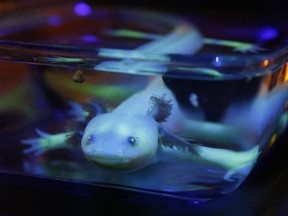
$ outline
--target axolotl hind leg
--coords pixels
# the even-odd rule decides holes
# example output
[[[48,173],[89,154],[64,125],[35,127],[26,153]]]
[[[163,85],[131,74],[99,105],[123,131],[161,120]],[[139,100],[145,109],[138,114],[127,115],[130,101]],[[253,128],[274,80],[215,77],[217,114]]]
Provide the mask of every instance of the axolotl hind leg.
[[[22,144],[29,145],[30,147],[25,149],[24,152],[26,154],[30,154],[32,153],[36,155],[40,155],[48,151],[56,149],[65,148],[70,148],[70,146],[66,143],[67,138],[70,134],[69,132],[56,134],[49,134],[37,129],[36,128],[36,133],[41,137],[37,138],[27,139],[21,141]]]

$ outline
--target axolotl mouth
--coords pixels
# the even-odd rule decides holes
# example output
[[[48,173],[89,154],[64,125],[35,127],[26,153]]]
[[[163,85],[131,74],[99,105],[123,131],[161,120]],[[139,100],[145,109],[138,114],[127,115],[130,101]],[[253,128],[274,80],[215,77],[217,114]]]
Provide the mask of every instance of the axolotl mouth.
[[[91,158],[88,160],[93,161],[97,163],[100,163],[112,165],[120,163],[127,163],[131,160],[127,158],[118,158],[112,157],[114,158],[110,157],[93,157],[95,158]]]
[[[135,157],[122,157],[114,155],[93,155],[85,154],[86,159],[91,163],[99,167],[103,168],[107,170],[118,171],[122,171],[126,172],[133,171],[140,169],[148,165],[151,160],[149,159],[144,155],[139,156]]]
[[[86,156],[86,159],[93,164],[99,167],[104,168],[108,170],[112,170],[127,171],[131,171],[136,169],[133,164],[133,160],[132,162],[131,159],[127,158],[113,157],[108,157],[110,156],[105,157],[103,156],[99,157],[91,156],[93,157]]]

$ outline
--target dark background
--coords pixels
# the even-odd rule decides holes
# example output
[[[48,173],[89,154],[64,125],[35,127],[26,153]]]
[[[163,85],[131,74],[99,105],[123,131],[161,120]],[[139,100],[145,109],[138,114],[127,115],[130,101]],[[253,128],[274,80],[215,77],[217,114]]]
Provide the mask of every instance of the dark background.
[[[288,175],[287,144],[288,140],[287,130],[284,135],[259,162],[253,172],[239,189],[229,195],[214,202],[198,205],[183,201],[156,196],[114,189],[101,188],[70,182],[61,182],[57,180],[42,179],[35,177],[26,177],[2,173],[0,175],[0,215],[195,215],[252,216],[283,216],[288,215]],[[188,17],[211,17],[224,22],[237,24],[251,19],[254,23],[281,23],[287,26],[288,20],[288,13],[283,1],[240,0],[234,1],[181,0],[168,2],[163,0],[118,0],[94,1],[90,0],[86,3],[104,3],[116,6],[135,7],[178,13]],[[60,1],[29,1],[26,6],[40,5],[45,3],[58,4]],[[12,3],[17,4],[16,1],[8,1]],[[0,13],[2,8],[0,3]]]

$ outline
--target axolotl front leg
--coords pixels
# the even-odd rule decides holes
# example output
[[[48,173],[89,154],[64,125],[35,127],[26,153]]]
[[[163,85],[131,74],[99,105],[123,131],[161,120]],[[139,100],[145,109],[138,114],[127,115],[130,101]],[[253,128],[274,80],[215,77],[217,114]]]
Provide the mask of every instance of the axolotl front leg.
[[[70,147],[72,146],[67,143],[67,139],[71,134],[70,132],[66,132],[57,134],[49,134],[37,129],[36,128],[36,132],[40,137],[41,138],[26,139],[21,141],[22,144],[25,144],[31,146],[23,151],[25,154],[32,153],[36,155],[40,155],[44,153],[55,149],[66,148],[72,148]]]
[[[29,145],[30,147],[24,150],[24,154],[32,153],[30,154],[40,155],[46,152],[57,149],[64,148],[68,149],[72,149],[76,147],[80,147],[83,134],[86,126],[92,118],[105,112],[107,112],[107,106],[102,102],[92,102],[88,103],[83,103],[79,104],[75,103],[70,103],[71,109],[67,112],[73,115],[73,120],[69,121],[66,126],[66,132],[56,134],[52,134],[46,133],[36,128],[36,133],[41,137],[36,138],[21,140],[21,143],[25,145]]]

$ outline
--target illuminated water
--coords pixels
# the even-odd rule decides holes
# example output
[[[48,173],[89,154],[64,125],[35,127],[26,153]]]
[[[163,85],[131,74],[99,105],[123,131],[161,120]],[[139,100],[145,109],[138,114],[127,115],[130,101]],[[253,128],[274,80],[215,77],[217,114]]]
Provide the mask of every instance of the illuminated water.
[[[94,15],[88,5],[77,5],[69,10],[49,11],[45,14],[50,26],[42,27],[36,31],[34,26],[27,26],[28,33],[8,31],[1,37],[1,44],[0,83],[0,171],[49,178],[53,178],[90,184],[129,189],[193,199],[199,201],[209,200],[226,194],[236,189],[248,176],[257,160],[261,156],[271,147],[284,130],[287,124],[288,79],[287,56],[285,50],[273,55],[248,55],[231,53],[231,43],[204,38],[206,44],[218,42],[213,45],[205,45],[195,56],[189,55],[171,54],[138,52],[133,49],[172,31],[171,25],[164,25],[162,29],[155,28],[154,23],[139,22],[142,26],[123,24],[126,19],[116,22],[117,16],[108,16],[104,10],[97,10]],[[154,121],[147,133],[141,133],[140,141],[156,134],[157,151],[148,163],[133,170],[125,171],[126,165],[119,170],[113,170],[117,165],[113,164],[105,165],[110,169],[102,169],[97,162],[90,163],[81,149],[80,143],[69,149],[55,149],[39,155],[22,153],[30,147],[22,144],[22,140],[38,138],[35,128],[50,134],[64,133],[68,121],[72,119],[70,102],[78,103],[95,101],[105,104],[108,112],[112,112],[122,103],[141,92],[146,92],[123,109],[118,116],[109,120],[110,128],[114,128],[127,115],[130,121],[124,121],[125,127],[134,132],[145,124],[133,124],[140,118],[152,118],[148,114],[151,109],[150,96],[163,96],[163,88],[167,99],[171,99],[172,109],[167,121],[160,122]],[[123,135],[117,130],[108,131],[103,139],[108,150],[113,152],[120,142],[117,136]],[[87,31],[80,21],[71,15],[72,11],[89,25],[97,18],[100,25],[96,29]],[[185,141],[185,145],[198,146],[200,150],[197,157],[190,154],[183,146],[181,139]],[[134,30],[128,32],[112,31],[117,25]],[[32,44],[28,35],[39,33],[36,44]],[[95,125],[97,134],[106,125],[105,121]],[[158,20],[160,26],[164,19],[150,15],[145,18]],[[99,138],[94,134],[90,134],[88,141]],[[72,33],[68,31],[77,27],[82,30]],[[171,18],[168,22],[174,26],[177,22]],[[254,46],[249,51],[261,50],[260,47]],[[27,43],[23,45],[19,41],[21,37]],[[122,48],[116,52],[107,48]],[[147,36],[138,33],[148,31]],[[125,157],[126,150],[121,149],[122,153]],[[84,6],[86,11],[78,11]],[[275,38],[262,39],[273,41]],[[149,130],[156,125],[155,131]],[[268,43],[262,46],[268,49]],[[134,125],[129,129],[129,122]],[[139,14],[141,19],[146,16]],[[107,18],[113,19],[106,23]],[[170,123],[169,118],[175,119]],[[126,51],[132,48],[133,52]],[[11,29],[17,29],[14,25]]]
[[[154,162],[139,170],[131,172],[106,171],[88,162],[83,155],[81,148],[70,150],[61,149],[48,152],[39,156],[31,155],[25,155],[21,152],[27,147],[20,144],[20,140],[30,138],[36,138],[35,127],[49,133],[60,133],[64,131],[66,122],[71,117],[67,113],[69,107],[63,99],[70,101],[85,101],[88,89],[95,99],[100,99],[106,102],[112,109],[135,93],[143,90],[154,77],[119,74],[93,73],[84,71],[86,82],[81,84],[73,82],[70,74],[57,72],[53,69],[48,67],[38,67],[44,75],[46,89],[43,93],[33,91],[38,99],[33,102],[37,103],[36,110],[28,110],[36,113],[31,115],[38,120],[31,122],[25,113],[21,114],[20,110],[2,113],[1,135],[2,139],[1,150],[1,172],[12,172],[51,178],[66,179],[94,184],[103,184],[151,191],[163,193],[170,193],[174,195],[199,199],[210,199],[231,192],[245,180],[257,159],[257,154],[251,158],[251,163],[244,166],[239,162],[239,170],[232,174],[229,179],[225,179],[228,168],[214,161],[206,163],[202,161],[182,159]],[[273,144],[275,137],[281,134],[286,124],[285,104],[288,97],[287,85],[284,81],[286,70],[284,66],[272,75],[259,77],[248,80],[242,79],[232,81],[186,80],[166,77],[162,78],[169,88],[173,91],[181,109],[185,114],[186,118],[196,122],[198,126],[211,125],[209,130],[199,128],[194,131],[190,131],[189,139],[195,140],[202,145],[213,149],[230,150],[237,153],[244,152],[259,145],[259,154],[264,152]],[[221,161],[225,160],[226,154],[216,152],[219,156]],[[44,83],[34,83],[34,89],[38,87]],[[182,136],[187,138],[187,134]]]

